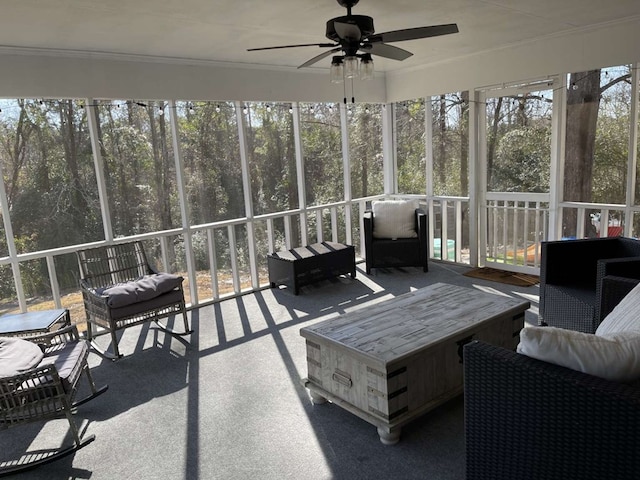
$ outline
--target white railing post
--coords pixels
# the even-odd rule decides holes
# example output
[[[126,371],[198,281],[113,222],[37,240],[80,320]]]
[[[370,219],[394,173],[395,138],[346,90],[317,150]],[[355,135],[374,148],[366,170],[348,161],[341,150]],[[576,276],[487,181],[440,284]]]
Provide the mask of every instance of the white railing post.
[[[393,137],[393,133],[395,129],[394,123],[393,104],[384,104],[382,108],[382,139],[383,161],[383,173],[384,191],[385,195],[397,194],[397,174],[396,161],[394,153]]]
[[[241,291],[241,286],[239,274],[237,255],[237,250],[234,248],[236,244],[235,225],[228,225],[227,228],[228,239],[230,258],[232,272],[232,276],[233,286],[234,293],[239,294]]]
[[[555,240],[562,238],[562,208],[560,205],[563,199],[564,164],[565,154],[566,120],[566,90],[567,86],[566,75],[561,75],[553,82],[553,94],[551,134],[550,183],[549,216],[549,223],[548,239]]]
[[[296,160],[296,173],[298,192],[298,203],[301,210],[300,216],[300,227],[301,241],[302,245],[308,245],[308,226],[307,203],[305,177],[305,165],[300,125],[300,117],[299,104],[295,101],[292,105],[293,126],[294,136],[294,145]]]
[[[434,212],[434,202],[433,198],[434,194],[433,173],[434,169],[433,148],[433,128],[432,97],[426,97],[424,100],[424,110],[425,154],[425,172],[426,186],[425,184],[427,203],[428,225],[428,249],[433,257],[435,221]]]
[[[626,191],[626,205],[624,217],[624,230],[623,235],[629,237],[633,237],[633,218],[634,214],[630,207],[635,205],[636,185],[637,159],[638,137],[638,130],[640,127],[638,124],[638,103],[640,99],[638,84],[640,80],[638,73],[638,68],[640,68],[640,63],[637,63],[632,70],[631,78],[630,125],[628,155],[627,184]]]
[[[111,242],[114,239],[110,211],[108,200],[108,195],[104,173],[104,159],[102,158],[101,143],[98,133],[98,125],[99,119],[97,107],[93,98],[87,98],[85,107],[87,111],[87,120],[94,162],[94,167],[103,224],[104,237],[107,242]]]
[[[181,220],[186,261],[187,273],[189,280],[189,286],[191,302],[194,305],[198,305],[197,274],[190,228],[189,208],[186,193],[186,187],[184,175],[184,162],[182,156],[181,149],[179,125],[177,114],[176,104],[174,100],[169,100],[169,107],[170,121],[172,132],[172,141],[176,174],[176,180],[181,216]]]
[[[4,180],[3,164],[0,161],[0,206],[2,209],[2,217],[7,245],[8,253],[11,260],[11,264],[15,289],[17,298],[21,312],[27,312],[26,298],[24,292],[20,270],[19,261],[17,257],[17,251],[10,217],[10,213]]]
[[[217,272],[216,244],[215,239],[215,229],[207,229],[207,242],[209,259],[210,269],[210,273],[212,289],[212,299],[216,301],[219,297],[219,288]]]
[[[46,261],[47,267],[50,280],[50,284],[52,292],[52,296],[54,301],[55,307],[58,309],[62,308],[59,285],[55,268],[55,263],[53,255],[46,255]]]
[[[237,101],[235,103],[236,118],[239,140],[243,190],[245,214],[248,220],[246,225],[250,267],[251,284],[254,289],[259,288],[259,281],[256,246],[254,216],[253,204],[251,192],[251,186],[250,171],[247,147],[245,120],[243,113],[241,102]]]
[[[341,140],[342,150],[343,170],[344,192],[344,199],[346,203],[344,210],[345,227],[346,237],[346,243],[351,244],[353,238],[351,225],[352,219],[352,197],[351,178],[350,155],[350,147],[347,110],[345,104],[339,104],[341,124]],[[363,211],[359,211],[361,217]]]

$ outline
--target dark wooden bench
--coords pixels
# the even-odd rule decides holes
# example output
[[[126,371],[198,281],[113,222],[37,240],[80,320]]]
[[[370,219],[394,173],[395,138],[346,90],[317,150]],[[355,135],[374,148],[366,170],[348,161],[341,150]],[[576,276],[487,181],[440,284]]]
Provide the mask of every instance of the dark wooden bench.
[[[272,289],[279,285],[284,285],[293,290],[294,294],[298,295],[300,287],[309,284],[340,275],[350,274],[352,278],[356,278],[355,259],[355,250],[353,246],[331,242],[322,242],[285,251],[271,253],[267,257],[270,282]]]

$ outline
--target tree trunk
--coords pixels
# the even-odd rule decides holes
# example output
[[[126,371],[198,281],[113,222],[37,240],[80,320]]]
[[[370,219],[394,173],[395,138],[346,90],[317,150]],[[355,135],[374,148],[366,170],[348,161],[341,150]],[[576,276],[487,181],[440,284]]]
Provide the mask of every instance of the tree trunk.
[[[59,110],[61,122],[61,134],[65,152],[65,158],[68,170],[71,177],[72,189],[71,200],[75,227],[77,232],[84,235],[86,232],[85,220],[87,212],[87,203],[83,194],[83,184],[79,170],[77,146],[77,141],[73,100],[59,101]]]
[[[565,156],[564,201],[590,202],[592,198],[592,180],[597,121],[600,99],[600,70],[572,73],[570,79],[567,100],[566,145]],[[563,236],[575,236],[577,232],[577,209],[567,209],[563,215]],[[589,221],[586,227],[590,227]]]
[[[493,122],[491,126],[491,131],[488,138],[487,155],[487,188],[489,189],[491,185],[491,180],[495,150],[497,142],[498,127],[500,121],[501,109],[503,101],[503,97],[498,97],[493,117]]]
[[[435,167],[437,170],[437,174],[440,184],[440,188],[444,189],[446,186],[446,159],[445,161],[446,153],[446,96],[441,94],[439,101],[439,109],[438,126],[440,138],[439,146],[438,150],[439,150],[437,165]]]

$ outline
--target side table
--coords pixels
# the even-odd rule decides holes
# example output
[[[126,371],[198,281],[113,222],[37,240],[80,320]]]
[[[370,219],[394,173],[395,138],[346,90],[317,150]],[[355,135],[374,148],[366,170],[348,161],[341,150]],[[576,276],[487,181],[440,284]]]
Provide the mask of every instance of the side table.
[[[39,337],[62,328],[71,324],[69,310],[67,309],[52,309],[16,314],[9,314],[0,316],[0,336],[11,337],[20,337],[32,341],[38,341]]]

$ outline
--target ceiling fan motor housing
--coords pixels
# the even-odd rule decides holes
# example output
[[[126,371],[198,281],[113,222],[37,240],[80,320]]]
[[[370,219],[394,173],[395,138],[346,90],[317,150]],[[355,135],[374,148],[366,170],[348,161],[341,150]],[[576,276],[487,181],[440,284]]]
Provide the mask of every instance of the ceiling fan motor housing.
[[[343,23],[357,26],[361,32],[361,37],[357,39],[349,39],[359,41],[371,35],[375,32],[372,17],[361,15],[349,15],[345,16],[337,17],[327,21],[326,28],[326,37],[329,39],[339,43],[342,40],[337,33],[335,29],[335,23]]]

